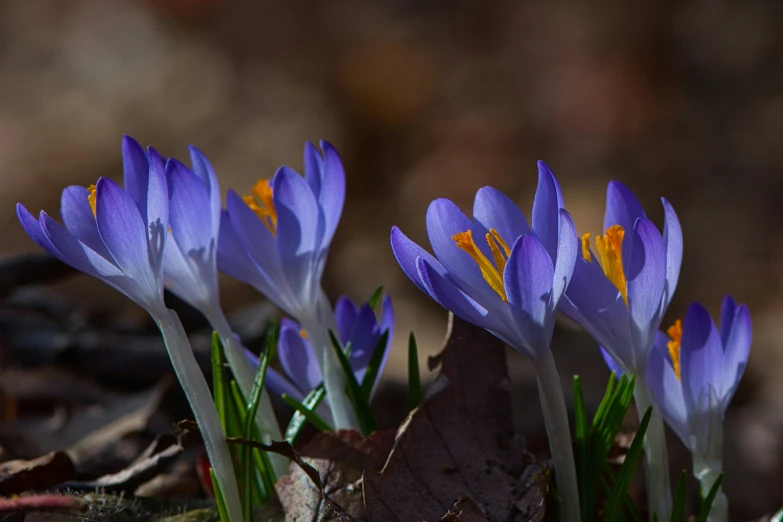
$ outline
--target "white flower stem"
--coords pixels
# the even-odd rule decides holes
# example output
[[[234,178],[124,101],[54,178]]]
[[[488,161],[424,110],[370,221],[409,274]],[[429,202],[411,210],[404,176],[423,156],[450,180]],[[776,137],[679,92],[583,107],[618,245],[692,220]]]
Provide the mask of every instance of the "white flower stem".
[[[225,316],[220,308],[214,306],[209,310],[205,310],[205,315],[217,333],[225,349],[225,355],[231,370],[244,397],[249,400],[253,388],[256,370],[252,365],[243,348],[236,338]],[[265,387],[262,393],[256,418],[256,422],[263,442],[267,444],[273,441],[279,441],[283,439],[268,392]],[[287,473],[290,461],[281,455],[268,453],[269,458],[274,468],[275,474],[278,478]]]
[[[206,447],[207,453],[225,503],[230,522],[242,522],[242,511],[233,462],[207,382],[197,362],[183,327],[176,313],[165,308],[151,312],[161,332],[175,372],[189,402]]]
[[[699,480],[702,497],[706,497],[723,470],[723,416],[720,402],[713,387],[701,394],[699,407],[691,423],[690,447],[693,455],[693,475]],[[715,497],[707,518],[708,522],[728,522],[728,500],[721,487]]]
[[[568,416],[561,383],[552,353],[548,350],[535,361],[540,400],[555,471],[558,492],[562,500],[560,507],[560,520],[564,522],[579,522],[581,517],[576,472]]]
[[[321,365],[326,395],[334,422],[335,429],[353,429],[360,430],[358,418],[347,394],[345,375],[334,352],[328,332],[330,329],[337,337],[338,333],[331,306],[322,292],[315,313],[298,318],[307,335],[310,342]]]
[[[653,406],[652,413],[643,443],[645,458],[645,473],[650,519],[652,521],[653,511],[657,513],[658,520],[665,521],[671,518],[672,502],[668,458],[663,421],[659,411],[654,404],[650,390],[646,382],[637,375],[634,394],[639,420],[643,418],[648,407]]]

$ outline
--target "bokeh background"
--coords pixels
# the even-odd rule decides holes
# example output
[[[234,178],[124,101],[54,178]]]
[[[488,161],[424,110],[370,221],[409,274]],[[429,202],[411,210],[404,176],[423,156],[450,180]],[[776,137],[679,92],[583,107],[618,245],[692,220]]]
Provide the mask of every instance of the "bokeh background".
[[[754,345],[746,378],[727,419],[727,487],[737,521],[760,515],[783,502],[783,319],[782,279],[783,115],[783,3],[755,1],[636,2],[631,6],[617,2],[338,0],[327,2],[183,0],[5,0],[0,6],[0,252],[5,258],[36,249],[15,219],[15,202],[56,213],[61,189],[68,184],[90,185],[101,175],[121,179],[120,136],[127,133],[169,155],[185,159],[190,142],[208,153],[224,187],[245,193],[258,177],[270,177],[281,163],[301,169],[303,141],[327,138],[340,150],[348,175],[347,205],[330,256],[324,283],[329,293],[365,298],[381,283],[393,296],[398,317],[397,338],[386,380],[403,380],[407,331],[416,330],[423,358],[439,350],[447,314],[423,297],[399,270],[388,246],[389,229],[396,224],[415,240],[426,243],[424,215],[431,199],[447,196],[469,211],[476,189],[490,184],[508,193],[528,214],[537,178],[535,161],[545,159],[558,177],[579,232],[600,232],[607,181],[618,178],[637,193],[652,218],[662,226],[661,195],[671,200],[683,223],[686,245],[680,285],[664,324],[682,316],[690,301],[699,300],[717,315],[724,292],[750,305],[754,322]],[[556,334],[556,353],[564,379],[581,372],[592,398],[598,394],[606,376],[592,341],[564,322]],[[531,369],[520,356],[510,357],[521,431],[534,439],[541,426]],[[141,315],[129,302],[108,288],[81,277],[61,288],[78,306]],[[260,299],[250,288],[225,279],[222,295],[228,310]],[[672,452],[682,460],[685,451],[672,439]]]

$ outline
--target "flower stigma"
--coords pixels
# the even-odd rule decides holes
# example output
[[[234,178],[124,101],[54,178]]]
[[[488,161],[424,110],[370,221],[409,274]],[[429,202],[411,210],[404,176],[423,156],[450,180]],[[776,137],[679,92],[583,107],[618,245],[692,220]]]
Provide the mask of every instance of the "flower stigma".
[[[478,247],[473,239],[471,230],[456,234],[451,238],[456,242],[456,246],[467,252],[480,268],[483,277],[494,291],[499,295],[504,302],[508,302],[506,295],[502,276],[510,251],[508,246],[495,229],[491,229],[485,236],[494,260],[494,265]]]
[[[667,346],[672,363],[674,371],[678,380],[681,380],[680,365],[680,355],[682,332],[682,321],[678,319],[674,323],[674,324],[667,329],[667,333],[671,339],[667,344]]]
[[[627,285],[622,262],[622,244],[624,237],[624,229],[619,225],[614,225],[605,230],[605,236],[596,236],[595,241],[600,258],[600,265],[605,275],[615,286],[619,291],[627,307],[628,306],[627,289]],[[592,262],[590,254],[589,243],[590,234],[587,233],[581,236],[582,248],[582,254],[585,260]]]
[[[251,190],[251,194],[244,196],[243,200],[248,206],[261,220],[270,232],[276,237],[277,215],[274,205],[273,199],[272,188],[268,179],[259,179],[254,185]]]
[[[96,217],[96,185],[92,184],[87,188],[88,192],[88,196],[87,199],[92,211],[93,216]]]

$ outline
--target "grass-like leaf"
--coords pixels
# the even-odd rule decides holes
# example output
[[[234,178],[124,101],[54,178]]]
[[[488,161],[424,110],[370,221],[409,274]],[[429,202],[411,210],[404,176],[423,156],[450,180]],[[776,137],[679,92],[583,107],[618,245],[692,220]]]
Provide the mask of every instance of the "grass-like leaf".
[[[368,302],[370,309],[374,310],[379,302],[383,293],[383,285],[379,285],[370,298]]]
[[[316,414],[314,410],[326,394],[323,387],[316,388],[310,395],[312,407],[301,403],[292,397],[286,394],[282,394],[282,399],[293,408],[308,422],[312,424],[321,431],[329,431],[333,429],[329,424]],[[289,427],[286,431],[286,440],[292,444],[298,434],[302,430],[300,425],[294,434],[290,423]],[[320,390],[318,394],[313,396],[313,392]],[[290,436],[292,440],[288,440]]]
[[[611,492],[607,501],[604,521],[608,522],[612,522],[616,520],[621,520],[623,502],[632,478],[642,454],[642,442],[648,426],[652,412],[652,407],[649,407],[646,411],[613,485]]]
[[[411,411],[421,403],[421,385],[417,345],[414,333],[411,331],[409,336],[408,349],[408,372],[409,394],[409,406]]]
[[[345,377],[348,396],[353,406],[359,422],[361,433],[366,436],[378,429],[368,401],[364,395],[352,369],[346,353],[350,353],[350,343],[343,349],[339,341],[336,337],[333,331],[329,330],[329,334],[334,352],[343,371]]]
[[[575,375],[573,379],[574,399],[574,416],[576,456],[578,463],[578,478],[580,501],[580,509],[582,522],[592,522],[595,513],[596,483],[594,478],[597,473],[591,459],[590,444],[590,427],[587,422],[587,418],[580,377]]]
[[[720,474],[708,492],[707,496],[701,499],[700,500],[700,509],[696,521],[699,522],[706,522],[716,496],[721,486],[724,477],[724,473],[720,473]],[[783,509],[775,516],[779,516],[778,522],[783,522]],[[774,516],[769,522],[773,522],[776,520]]]
[[[333,429],[326,422],[314,413],[326,395],[325,388],[322,383],[308,394],[304,399],[301,404],[289,397],[296,405],[289,402],[295,410],[294,414],[285,432],[285,439],[293,446],[304,426],[308,421],[308,417],[297,408],[300,404],[306,411],[314,416],[314,420],[322,422],[328,429],[321,431],[327,431]]]
[[[263,391],[266,374],[271,360],[274,355],[278,337],[278,330],[276,324],[271,324],[267,331],[266,341],[264,349],[260,355],[258,368],[254,380],[253,386],[244,421],[243,437],[248,440],[255,440],[255,436],[259,435],[255,420]],[[246,521],[252,521],[253,505],[253,495],[256,483],[254,475],[256,470],[253,454],[256,450],[247,445],[241,448],[242,490],[243,515]],[[267,493],[273,491],[276,477],[271,466],[265,466],[260,472]]]
[[[210,466],[209,470],[214,494],[215,495],[216,503],[220,521],[223,522],[231,522],[229,518],[228,513],[223,496],[220,490],[220,488],[214,471]]]
[[[217,411],[224,433],[228,434],[227,418],[228,400],[227,391],[225,387],[226,380],[225,371],[225,363],[223,355],[223,348],[217,332],[213,332],[212,336],[211,351],[212,374],[213,380],[213,395]]]
[[[679,476],[672,505],[672,512],[670,520],[672,522],[685,522],[686,518],[685,507],[686,500],[687,472],[686,470],[682,470]]]
[[[372,391],[379,376],[380,369],[386,352],[388,348],[389,330],[385,330],[381,336],[377,344],[374,349],[373,354],[369,362],[363,379],[361,385],[361,393],[363,394],[365,401],[369,404],[371,400]]]

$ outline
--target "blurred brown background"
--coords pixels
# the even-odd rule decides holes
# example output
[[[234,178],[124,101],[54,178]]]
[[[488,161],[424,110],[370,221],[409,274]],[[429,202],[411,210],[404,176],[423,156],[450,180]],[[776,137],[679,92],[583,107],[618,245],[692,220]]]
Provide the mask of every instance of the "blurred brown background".
[[[6,0],[0,4],[0,217],[3,257],[36,249],[14,218],[15,202],[57,213],[60,190],[67,184],[89,185],[102,175],[121,179],[120,135],[127,133],[171,156],[187,158],[186,144],[193,143],[207,153],[217,169],[223,187],[246,192],[257,177],[270,177],[283,162],[300,170],[303,141],[325,138],[338,146],[349,178],[347,203],[327,268],[325,285],[330,293],[366,298],[379,283],[392,293],[398,315],[397,344],[387,379],[404,375],[406,332],[416,330],[424,357],[439,349],[446,314],[418,292],[396,265],[387,243],[393,224],[426,245],[424,214],[431,199],[447,196],[469,211],[476,188],[490,184],[508,193],[528,215],[536,182],[536,159],[546,160],[562,183],[566,203],[581,231],[600,232],[606,182],[619,178],[635,191],[654,220],[662,225],[659,196],[668,197],[680,215],[687,244],[680,284],[666,323],[683,314],[689,301],[700,300],[717,315],[724,292],[750,305],[756,334],[750,366],[727,425],[727,488],[738,517],[757,516],[783,502],[783,366],[780,240],[783,152],[783,73],[783,4],[774,2],[695,2],[581,3],[497,1],[334,0],[329,2],[182,0]],[[594,371],[588,387],[593,396],[606,378],[593,342],[568,326],[555,336],[563,376]],[[64,288],[87,306],[140,314],[110,288],[82,278]],[[515,385],[532,398],[520,406],[522,430],[529,431],[539,414],[529,367],[521,357],[513,357]],[[227,309],[259,298],[251,289],[227,280],[223,288]]]

